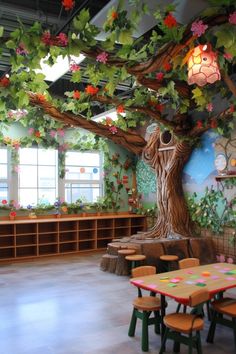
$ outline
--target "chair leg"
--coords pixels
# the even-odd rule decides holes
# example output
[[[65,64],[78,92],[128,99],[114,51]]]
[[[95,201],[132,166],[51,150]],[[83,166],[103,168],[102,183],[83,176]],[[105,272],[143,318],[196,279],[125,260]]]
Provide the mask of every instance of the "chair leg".
[[[189,336],[189,349],[188,354],[192,354],[193,342],[192,333],[190,333]]]
[[[187,306],[184,305],[183,313],[186,313],[187,309]]]
[[[200,333],[198,330],[196,333],[196,342],[197,352],[198,354],[202,354],[202,350],[201,339]]]
[[[209,329],[206,341],[209,343],[213,343],[214,339],[215,329],[216,327],[217,313],[218,312],[214,311],[213,315]]]
[[[154,311],[155,322],[154,326],[154,330],[156,334],[160,334],[160,327],[161,319],[160,312],[158,311]]]
[[[207,310],[208,321],[211,321],[212,317],[212,315],[210,305],[210,301],[208,301],[206,302]]]
[[[179,312],[181,308],[181,304],[179,303],[176,309],[176,313],[180,313]]]
[[[174,353],[179,353],[180,351],[180,342],[176,341],[174,341],[173,350]]]
[[[165,351],[165,346],[169,331],[169,328],[166,327],[164,335],[162,340],[161,347],[159,353],[159,354],[163,354]]]
[[[234,339],[235,349],[236,347],[236,318],[232,318],[233,329]]]
[[[146,311],[143,311],[142,328],[142,349],[143,351],[147,351],[149,350],[149,346],[148,329],[148,321],[149,315],[150,313]]]
[[[128,334],[131,338],[132,337],[135,335],[136,324],[137,320],[136,311],[137,311],[134,307],[130,323]]]

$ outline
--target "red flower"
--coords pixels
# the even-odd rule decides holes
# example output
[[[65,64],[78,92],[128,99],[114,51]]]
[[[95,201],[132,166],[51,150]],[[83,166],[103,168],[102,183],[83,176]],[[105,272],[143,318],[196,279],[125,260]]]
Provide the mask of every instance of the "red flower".
[[[36,135],[34,136],[40,138],[41,134],[40,131],[35,131],[34,135]]]
[[[167,26],[169,28],[175,27],[177,26],[177,22],[174,16],[170,13],[165,17],[164,22],[165,26]]]
[[[149,102],[148,100],[148,104],[152,107],[155,107],[157,102],[150,100]]]
[[[218,124],[217,125],[217,120],[216,119],[212,119],[210,123],[211,128],[213,129],[217,128]]]
[[[67,46],[68,42],[69,41],[67,36],[66,34],[61,32],[56,38],[57,42],[58,45],[63,47]]]
[[[114,10],[111,14],[111,18],[114,20],[118,18],[118,13],[115,11]]]
[[[62,6],[64,7],[66,11],[68,11],[72,9],[74,7],[75,3],[73,0],[63,0],[62,2]]]
[[[37,93],[37,95],[36,95],[39,102],[43,103],[44,101],[45,103],[46,98],[43,94]]]
[[[90,95],[96,95],[99,90],[100,89],[91,85],[89,85],[85,88],[85,92]]]
[[[164,77],[164,73],[160,72],[158,72],[157,74],[156,72],[156,77],[157,81],[162,82]]]
[[[119,105],[119,107],[118,105],[116,109],[117,113],[124,113],[125,110],[123,105]]]
[[[201,120],[198,120],[197,123],[197,128],[202,128],[203,126],[203,124]]]
[[[172,66],[171,67],[170,63],[164,63],[163,66],[164,70],[167,72],[171,70]]]
[[[15,211],[11,211],[9,215],[12,217],[15,217],[17,215]]]
[[[10,81],[9,78],[7,78],[6,76],[1,79],[0,80],[0,86],[4,87],[8,87],[10,85]]]
[[[76,89],[73,93],[73,98],[76,99],[80,99],[80,92],[77,90]]]
[[[2,204],[5,205],[7,204],[7,200],[3,199],[5,200],[2,200]]]
[[[44,44],[49,46],[53,43],[50,32],[49,31],[45,31],[42,36],[41,39],[41,40]]]
[[[234,105],[231,105],[230,107],[230,111],[232,114],[235,110],[235,109]]]
[[[156,104],[155,106],[156,110],[157,110],[161,113],[164,109],[165,108],[164,104]]]

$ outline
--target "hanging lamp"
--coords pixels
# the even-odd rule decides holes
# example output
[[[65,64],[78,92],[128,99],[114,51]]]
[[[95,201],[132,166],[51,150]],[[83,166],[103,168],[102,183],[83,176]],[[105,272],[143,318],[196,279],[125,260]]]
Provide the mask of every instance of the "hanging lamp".
[[[191,53],[187,63],[188,65],[188,85],[196,84],[199,86],[203,86],[207,84],[207,83],[211,84],[221,79],[221,77],[217,60],[217,53],[213,52],[210,44],[206,44],[202,45],[199,45],[193,49],[192,53]]]

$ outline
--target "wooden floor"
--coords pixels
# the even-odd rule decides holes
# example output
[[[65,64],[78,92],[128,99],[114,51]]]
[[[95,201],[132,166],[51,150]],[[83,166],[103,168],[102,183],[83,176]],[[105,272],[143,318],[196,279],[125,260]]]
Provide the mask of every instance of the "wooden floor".
[[[0,354],[137,354],[142,353],[140,346],[140,322],[137,326],[136,337],[130,338],[127,334],[132,309],[131,302],[136,293],[136,289],[128,283],[130,278],[103,272],[99,269],[101,254],[89,254],[85,255],[50,258],[29,262],[16,263],[7,265],[0,265]],[[224,353],[235,354],[232,330],[218,327],[215,343],[212,345],[205,342],[206,334],[210,323],[206,321],[205,329],[202,334],[203,353],[216,354]],[[160,345],[160,337],[154,334],[150,327],[150,354],[158,353]],[[168,311],[175,310],[176,305],[173,301],[169,301]],[[166,353],[172,353],[172,343],[168,342]],[[186,347],[181,347],[181,353],[187,353]]]

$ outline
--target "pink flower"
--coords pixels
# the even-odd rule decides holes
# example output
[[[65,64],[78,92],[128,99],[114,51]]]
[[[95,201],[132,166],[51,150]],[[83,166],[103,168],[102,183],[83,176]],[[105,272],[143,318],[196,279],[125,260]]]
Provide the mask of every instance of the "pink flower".
[[[16,172],[16,173],[20,172],[20,169],[18,165],[16,166],[14,166],[14,172]]]
[[[229,257],[228,259],[227,257],[227,263],[233,264],[234,262],[233,258]]]
[[[68,39],[67,35],[65,33],[61,33],[56,37],[58,41],[58,44],[65,47],[66,46],[67,46],[69,40]]]
[[[20,43],[18,47],[16,49],[16,53],[17,55],[21,55],[23,56],[28,54],[28,52],[25,48],[25,47],[23,43]]]
[[[206,30],[208,27],[208,25],[205,25],[202,20],[198,20],[200,21],[196,21],[192,23],[191,30],[193,33],[193,35],[197,35],[195,36],[199,37],[203,34],[204,34]]]
[[[225,59],[230,61],[230,60],[234,59],[233,58],[232,54],[228,53],[226,53],[223,55]]]
[[[59,145],[58,150],[59,152],[63,152],[67,150],[69,146],[67,145],[69,144],[65,143],[61,145]]]
[[[75,63],[76,62],[71,62],[70,66],[70,70],[71,72],[75,72],[80,70],[80,66]]]
[[[158,72],[157,74],[156,72],[156,77],[157,81],[161,82],[162,81],[164,77],[164,73],[160,72]]]
[[[46,45],[51,45],[52,43],[51,35],[49,31],[45,31],[42,36],[41,39],[42,42]]]
[[[230,14],[229,19],[229,23],[234,24],[232,25],[236,25],[236,10],[234,13]]]
[[[56,136],[57,132],[55,130],[51,130],[50,133],[49,133],[52,138],[54,138]]]
[[[212,112],[213,110],[213,104],[212,103],[208,103],[206,107],[206,108],[208,112]]]
[[[112,134],[116,134],[118,132],[117,127],[113,126],[111,126],[110,128],[109,126],[109,130]]]
[[[34,132],[34,128],[29,128],[28,131],[28,132],[31,136]]]
[[[223,263],[225,262],[225,257],[222,253],[219,258],[220,262]]]
[[[57,132],[60,137],[64,137],[65,135],[65,134],[64,130],[59,128],[58,130],[57,128]]]
[[[3,199],[5,200],[2,200],[2,204],[5,205],[7,204],[7,200]]]
[[[98,56],[97,54],[96,61],[106,64],[106,63],[108,59],[108,55],[109,57],[108,53],[104,52],[100,53]]]

